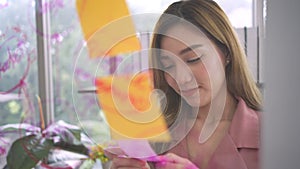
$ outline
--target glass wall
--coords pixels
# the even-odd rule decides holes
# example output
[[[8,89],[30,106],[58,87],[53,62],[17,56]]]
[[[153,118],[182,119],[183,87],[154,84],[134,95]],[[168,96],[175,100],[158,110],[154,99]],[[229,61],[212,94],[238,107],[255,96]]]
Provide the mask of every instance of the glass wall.
[[[1,117],[0,125],[11,123],[16,123],[21,121],[21,119],[32,122],[34,122],[34,118],[32,117],[36,112],[35,106],[36,100],[34,95],[38,93],[37,62],[36,38],[35,17],[35,7],[31,0],[17,1],[19,0],[1,0],[0,3],[0,113],[0,119]]]
[[[122,60],[123,56],[103,59],[99,58],[91,59],[88,55],[78,17],[75,0],[46,0],[42,5],[47,5],[50,15],[50,35],[44,35],[37,30],[35,13],[36,5],[35,0],[0,0],[0,119],[1,117],[0,125],[12,123],[17,123],[25,121],[34,124],[39,122],[36,95],[38,95],[38,63],[37,58],[42,56],[37,56],[37,36],[43,36],[50,39],[49,51],[52,58],[52,66],[53,82],[53,93],[54,99],[53,103],[44,100],[42,104],[54,104],[54,121],[63,120],[70,123],[82,126],[90,136],[91,134],[97,143],[108,139],[108,129],[105,123],[95,95],[95,77],[103,75],[108,75],[114,72],[116,67]],[[254,26],[253,15],[253,0],[216,0],[227,13],[232,23],[237,29],[242,42],[246,43],[245,38],[254,37],[251,32],[245,36],[244,27],[250,28]],[[126,0],[131,14],[137,16],[144,13],[162,13],[165,8],[176,0]],[[251,45],[246,44],[251,67],[252,65],[253,74],[257,74],[257,49],[251,41]],[[139,17],[134,17],[134,21],[137,28],[144,26],[141,30],[147,30],[151,31],[153,19],[147,28],[147,23],[143,20],[142,25]],[[142,44],[143,49],[148,47],[151,35],[147,33],[140,34],[137,32]],[[137,59],[131,61],[138,67],[147,65],[146,59],[140,59],[148,55],[145,53]],[[0,140],[1,145],[8,143]],[[106,137],[99,137],[105,135]]]

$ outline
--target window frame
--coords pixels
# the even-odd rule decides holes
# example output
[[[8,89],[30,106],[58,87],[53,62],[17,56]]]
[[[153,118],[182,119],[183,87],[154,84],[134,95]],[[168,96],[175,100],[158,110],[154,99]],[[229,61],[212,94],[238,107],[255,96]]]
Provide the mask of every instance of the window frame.
[[[49,3],[46,3],[46,0],[35,0],[36,25],[37,33],[37,50],[38,58],[37,56],[38,72],[38,83],[39,87],[38,88],[39,96],[42,101],[42,107],[45,123],[46,126],[50,124],[54,121],[54,104],[53,89],[52,60],[52,56],[50,52],[51,46],[50,37],[51,33],[50,28],[50,12]]]

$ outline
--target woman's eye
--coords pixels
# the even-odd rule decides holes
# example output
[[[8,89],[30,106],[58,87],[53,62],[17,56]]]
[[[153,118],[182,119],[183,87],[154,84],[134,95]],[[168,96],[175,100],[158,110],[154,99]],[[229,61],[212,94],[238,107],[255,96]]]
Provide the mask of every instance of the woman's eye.
[[[167,66],[163,66],[164,71],[165,70],[169,70],[175,66],[173,65],[165,65]]]
[[[201,58],[202,56],[199,57],[188,60],[187,59],[187,63],[194,63],[198,61],[201,61]]]

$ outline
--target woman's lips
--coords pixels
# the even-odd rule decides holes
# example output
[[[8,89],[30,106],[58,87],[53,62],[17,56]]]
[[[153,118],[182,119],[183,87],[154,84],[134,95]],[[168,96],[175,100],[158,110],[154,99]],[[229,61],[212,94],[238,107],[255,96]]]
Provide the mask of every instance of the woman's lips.
[[[196,87],[198,88],[187,89],[181,90],[181,94],[184,96],[191,96],[198,92],[198,91],[200,87]]]

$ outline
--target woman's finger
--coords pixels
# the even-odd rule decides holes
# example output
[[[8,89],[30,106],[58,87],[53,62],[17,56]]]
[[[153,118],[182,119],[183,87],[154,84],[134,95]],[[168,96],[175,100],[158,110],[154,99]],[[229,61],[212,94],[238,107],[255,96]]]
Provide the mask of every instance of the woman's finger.
[[[199,168],[192,164],[184,164],[169,162],[159,162],[161,163],[156,163],[155,166],[156,169],[199,169]]]
[[[160,163],[156,163],[155,166],[156,169],[184,169],[184,166],[176,163],[168,162],[158,162]]]
[[[156,168],[161,169],[198,169],[198,167],[190,161],[188,159],[180,157],[175,154],[171,153],[167,153],[169,154],[164,155],[161,162],[156,163]]]
[[[111,169],[142,169],[139,167],[116,167],[112,165],[110,168]]]
[[[181,163],[183,164],[191,162],[188,160],[189,159],[183,158],[177,155],[172,153],[169,153],[165,155],[165,160],[170,162],[177,163]]]
[[[124,157],[126,158],[120,157],[122,158],[118,157],[112,159],[112,169],[113,167],[116,168],[123,168],[121,167],[126,168],[126,167],[133,168],[141,168],[146,167],[146,162],[138,159],[128,158]]]
[[[116,157],[125,156],[127,155],[119,148],[117,147],[109,147],[104,150],[104,154],[110,159],[112,159]]]

